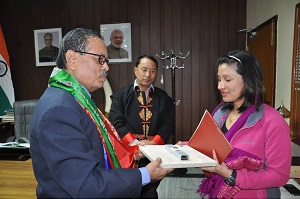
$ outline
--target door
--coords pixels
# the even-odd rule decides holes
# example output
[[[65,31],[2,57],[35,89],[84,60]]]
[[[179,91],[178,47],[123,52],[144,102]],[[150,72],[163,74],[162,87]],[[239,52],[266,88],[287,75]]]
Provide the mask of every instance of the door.
[[[247,43],[248,51],[255,55],[261,64],[264,74],[264,83],[266,90],[266,95],[265,102],[274,108],[275,104],[275,91],[276,69],[276,51],[277,39],[276,35],[277,23],[277,16],[274,17],[265,22],[249,32],[247,38]]]

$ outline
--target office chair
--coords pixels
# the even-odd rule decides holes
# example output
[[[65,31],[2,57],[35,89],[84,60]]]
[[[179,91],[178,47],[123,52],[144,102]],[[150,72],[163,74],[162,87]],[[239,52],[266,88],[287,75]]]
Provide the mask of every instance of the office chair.
[[[22,138],[26,143],[28,138],[29,141],[30,135],[30,123],[33,112],[36,105],[38,101],[38,99],[35,99],[31,100],[15,101],[13,105],[14,115],[14,136],[9,137],[6,142],[12,142],[16,140],[14,139]]]
[[[20,143],[24,144],[25,142],[25,145],[30,144],[30,123],[32,115],[38,100],[34,98],[34,100],[15,101],[13,105],[14,115],[14,136],[10,136],[7,140],[6,144],[10,144],[14,143],[19,145]],[[10,146],[12,147],[0,147],[0,160],[19,160],[24,161],[30,158],[31,157],[30,153],[30,149],[27,147],[13,147],[13,145]]]

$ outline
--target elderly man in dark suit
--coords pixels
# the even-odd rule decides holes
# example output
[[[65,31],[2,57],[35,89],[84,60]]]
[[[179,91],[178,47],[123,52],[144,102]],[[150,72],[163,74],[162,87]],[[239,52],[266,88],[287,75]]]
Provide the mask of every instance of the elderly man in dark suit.
[[[34,173],[38,183],[36,191],[37,198],[134,198],[139,197],[142,187],[152,181],[160,180],[172,170],[160,168],[161,159],[159,158],[142,168],[130,168],[132,162],[140,156],[137,145],[132,152],[128,151],[128,156],[121,156],[116,149],[123,146],[119,140],[118,135],[113,127],[96,106],[91,98],[91,93],[103,86],[108,70],[107,49],[99,34],[86,28],[76,28],[65,35],[60,46],[60,50],[56,62],[58,67],[53,70],[49,80],[50,85],[40,99],[33,114],[30,127],[31,131],[31,151]]]

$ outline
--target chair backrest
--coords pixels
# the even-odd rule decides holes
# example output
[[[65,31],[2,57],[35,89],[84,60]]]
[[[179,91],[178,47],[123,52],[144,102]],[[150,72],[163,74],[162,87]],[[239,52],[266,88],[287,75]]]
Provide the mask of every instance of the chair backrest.
[[[14,133],[16,138],[21,137],[25,137],[29,139],[30,137],[30,131],[29,133],[30,127],[30,123],[33,112],[38,101],[38,99],[34,99],[32,100],[27,100],[19,101],[15,101],[13,105],[14,115]]]

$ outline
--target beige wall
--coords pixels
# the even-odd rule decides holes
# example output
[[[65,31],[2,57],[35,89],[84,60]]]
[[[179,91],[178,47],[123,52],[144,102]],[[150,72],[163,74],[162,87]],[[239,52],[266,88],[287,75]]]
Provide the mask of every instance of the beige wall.
[[[247,0],[247,28],[256,27],[274,16],[278,14],[277,45],[277,54],[276,79],[275,102],[275,108],[279,107],[282,97],[284,100],[284,104],[286,108],[290,110],[291,90],[292,61],[293,48],[294,26],[295,11],[295,7],[300,1],[300,0]]]

